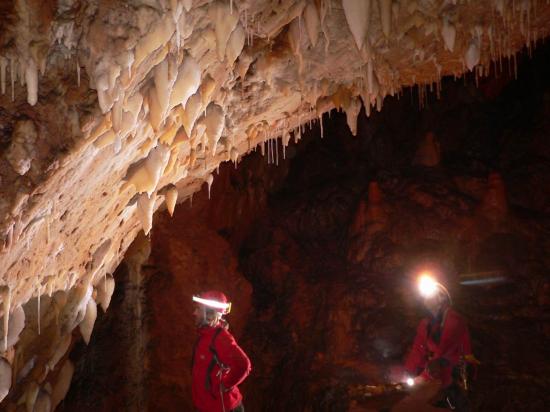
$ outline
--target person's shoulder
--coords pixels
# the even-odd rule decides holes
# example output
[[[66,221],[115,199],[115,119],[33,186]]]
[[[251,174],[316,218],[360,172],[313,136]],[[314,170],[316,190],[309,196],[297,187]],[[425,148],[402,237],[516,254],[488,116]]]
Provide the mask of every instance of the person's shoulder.
[[[229,332],[228,328],[225,328],[221,327],[220,329],[219,327],[218,338],[225,341],[227,341],[234,342],[235,340],[234,336]]]

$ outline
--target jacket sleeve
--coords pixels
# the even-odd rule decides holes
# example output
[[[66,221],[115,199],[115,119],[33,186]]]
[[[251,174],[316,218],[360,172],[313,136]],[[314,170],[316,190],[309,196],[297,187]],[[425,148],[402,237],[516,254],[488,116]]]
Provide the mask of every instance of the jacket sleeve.
[[[229,367],[229,371],[223,376],[222,381],[224,387],[229,389],[241,383],[249,374],[251,370],[251,363],[248,357],[242,349],[238,345],[232,335],[228,332],[224,330],[219,336],[216,347],[220,361],[224,364]]]
[[[417,328],[417,332],[411,349],[406,359],[405,363],[405,367],[410,374],[416,375],[422,371],[425,368],[427,360],[427,331],[426,329],[427,323],[426,319],[422,320]]]
[[[456,356],[460,353],[464,353],[468,354],[470,351],[470,342],[468,329],[464,320],[459,315],[454,312],[449,312],[445,321],[440,343],[434,353],[434,359],[444,359],[454,361]]]

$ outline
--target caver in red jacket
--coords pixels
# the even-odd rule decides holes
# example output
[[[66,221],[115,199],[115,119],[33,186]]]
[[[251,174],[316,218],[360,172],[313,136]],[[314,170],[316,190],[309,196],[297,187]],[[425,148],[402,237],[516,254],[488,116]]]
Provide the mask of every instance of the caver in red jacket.
[[[466,322],[458,313],[448,306],[446,309],[442,311],[441,316],[434,318],[426,318],[421,321],[417,329],[417,333],[411,350],[405,362],[405,367],[409,373],[415,376],[421,373],[426,378],[431,378],[427,370],[428,362],[437,361],[440,367],[440,378],[443,386],[445,387],[451,384],[453,379],[452,376],[453,368],[458,365],[461,357],[471,354],[471,345],[470,338]]]
[[[199,329],[199,337],[195,347],[192,372],[192,391],[193,403],[199,412],[222,412],[224,408],[228,412],[240,405],[242,396],[237,386],[247,377],[251,370],[251,363],[244,351],[239,347],[234,338],[225,328],[204,326]],[[210,349],[214,337],[219,329],[213,343],[213,347],[221,363],[227,368],[222,371],[220,376],[220,366],[214,362],[210,374],[210,386],[208,390],[207,378],[208,370],[214,355]],[[220,392],[220,378],[224,388],[223,399],[223,407]]]

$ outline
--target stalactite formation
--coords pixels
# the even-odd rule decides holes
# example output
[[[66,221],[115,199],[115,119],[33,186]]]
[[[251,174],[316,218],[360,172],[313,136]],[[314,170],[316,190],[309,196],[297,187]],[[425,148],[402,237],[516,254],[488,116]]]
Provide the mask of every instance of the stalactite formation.
[[[66,338],[78,325],[85,340],[89,341],[97,314],[97,302],[106,311],[115,286],[112,274],[139,230],[150,233],[158,207],[166,207],[172,215],[177,202],[188,199],[206,183],[210,194],[218,164],[229,160],[236,165],[245,154],[260,149],[274,165],[286,158],[289,139],[300,140],[306,124],[322,123],[323,114],[334,108],[345,111],[351,134],[357,134],[357,118],[363,106],[367,114],[382,110],[385,96],[401,96],[405,87],[418,85],[420,104],[426,100],[427,88],[440,90],[442,77],[473,72],[477,79],[493,72],[517,72],[516,53],[525,46],[529,52],[549,35],[550,5],[544,0],[445,1],[259,0],[170,0],[114,2],[90,1],[44,1],[5,0],[0,7],[0,292],[3,321],[1,368],[9,368],[14,376],[30,373],[33,377],[15,389],[18,397],[25,393],[34,408],[55,409],[68,390],[74,367],[58,350],[65,348]],[[17,353],[13,360],[7,358],[20,333],[26,344],[57,342],[35,358],[29,353]],[[437,142],[431,140],[419,149],[418,162],[430,167],[438,164]],[[498,177],[484,207],[506,209],[500,202]],[[35,324],[25,324],[25,317],[17,316],[31,302],[36,302]],[[36,326],[36,337],[24,332]],[[3,382],[0,396],[10,389]]]

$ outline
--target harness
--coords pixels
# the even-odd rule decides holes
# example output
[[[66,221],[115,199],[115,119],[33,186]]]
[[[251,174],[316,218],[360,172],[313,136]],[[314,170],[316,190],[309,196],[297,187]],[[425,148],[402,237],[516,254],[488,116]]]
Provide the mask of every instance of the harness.
[[[214,399],[216,397],[212,392],[212,386],[211,373],[216,365],[220,368],[219,376],[221,381],[221,373],[229,368],[224,364],[220,361],[214,344],[216,339],[222,330],[222,327],[217,327],[214,333],[211,341],[209,345],[209,350],[212,354],[212,358],[207,368],[205,382],[205,386],[207,390]],[[201,338],[199,337],[195,343],[192,356],[191,369],[193,369],[196,352],[197,347],[199,342]]]
[[[209,346],[209,350],[212,354],[212,358],[209,364],[207,369],[205,386],[208,391],[214,396],[211,391],[212,386],[211,377],[211,373],[216,364],[220,369],[219,375],[221,381],[221,374],[223,370],[227,370],[229,368],[219,360],[217,352],[214,345],[215,340],[219,334],[223,330],[219,326],[215,331]]]

